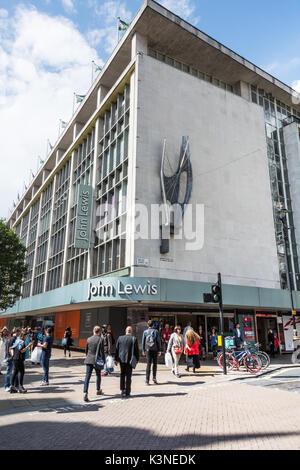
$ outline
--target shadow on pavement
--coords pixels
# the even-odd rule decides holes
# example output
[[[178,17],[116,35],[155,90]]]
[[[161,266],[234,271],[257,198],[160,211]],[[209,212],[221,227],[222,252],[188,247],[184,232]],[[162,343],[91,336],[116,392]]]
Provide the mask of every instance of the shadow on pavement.
[[[62,388],[60,384],[59,387],[54,386],[50,386],[44,387],[43,386],[39,387],[32,387],[28,388],[27,396],[31,394],[29,393],[39,393],[43,394],[52,393],[62,393],[73,392],[76,390],[69,388],[63,387]]]
[[[187,386],[192,386],[204,384],[206,382],[201,381],[193,382],[182,382],[168,381],[168,382],[160,384],[160,385],[164,385],[166,384],[170,385]]]
[[[67,449],[74,450],[84,449],[107,450],[155,450],[198,449],[221,442],[223,446],[232,441],[245,441],[245,449],[249,441],[249,450],[253,439],[265,439],[300,436],[300,431],[253,433],[238,433],[214,435],[208,434],[184,434],[168,436],[156,434],[152,431],[135,427],[117,426],[119,427],[95,425],[84,422],[36,421],[32,422],[25,420],[21,423],[6,425],[1,427],[1,434],[0,449],[35,450],[43,450],[48,449],[63,450]]]
[[[184,396],[188,394],[184,392],[176,392],[172,393],[166,392],[167,393],[159,392],[155,393],[148,392],[150,393],[135,393],[131,395],[130,394],[130,399],[145,398],[149,398],[158,397],[162,398],[176,396]],[[99,399],[99,401],[113,400],[116,399],[124,401],[124,402],[128,400],[129,399],[122,399],[120,394],[116,394],[118,395],[104,395],[103,398]],[[92,400],[92,402],[96,401],[97,400]]]

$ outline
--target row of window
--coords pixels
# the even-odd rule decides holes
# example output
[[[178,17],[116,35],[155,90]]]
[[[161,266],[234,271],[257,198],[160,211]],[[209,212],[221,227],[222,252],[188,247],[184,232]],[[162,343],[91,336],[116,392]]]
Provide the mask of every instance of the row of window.
[[[280,218],[280,211],[283,206],[289,210],[288,219],[289,230],[288,257],[293,273],[291,277],[292,287],[295,289],[300,288],[299,280],[294,283],[293,279],[298,277],[299,269],[298,256],[293,217],[290,190],[283,131],[283,127],[292,114],[296,116],[300,114],[297,110],[286,105],[278,100],[273,98],[271,94],[267,94],[263,89],[258,89],[254,86],[251,86],[251,96],[252,102],[262,106],[264,110],[266,133],[269,167],[271,191],[273,201],[274,223],[281,283],[282,289],[287,287],[287,269],[285,258],[282,230],[282,224]]]
[[[126,85],[123,92],[118,95],[100,122],[99,140],[96,144],[95,129],[91,131],[56,175],[54,181],[48,186],[17,227],[17,232],[27,248],[27,256],[26,261],[29,265],[29,271],[23,287],[23,297],[28,297],[32,291],[34,295],[57,288],[62,285],[63,265],[65,257],[65,242],[68,235],[67,254],[67,262],[65,274],[65,283],[69,284],[85,279],[91,274],[88,270],[88,250],[74,249],[74,236],[77,208],[76,194],[79,184],[93,185],[95,144],[97,145],[96,206],[96,224],[94,236],[95,244],[91,259],[92,276],[111,272],[125,267],[126,239],[126,223],[128,171],[129,123],[130,115],[130,87]],[[72,201],[71,210],[68,218],[68,208],[70,196]]]

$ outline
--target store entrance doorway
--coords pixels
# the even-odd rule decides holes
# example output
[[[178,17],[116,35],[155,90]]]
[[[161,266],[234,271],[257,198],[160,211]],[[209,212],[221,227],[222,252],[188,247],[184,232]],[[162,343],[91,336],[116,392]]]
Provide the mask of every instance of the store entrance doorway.
[[[181,326],[183,332],[186,326],[191,322],[191,325],[195,332],[196,330],[197,332],[198,326],[197,316],[195,315],[183,314],[185,315],[178,314],[177,317],[177,322],[179,326]]]
[[[261,345],[261,349],[269,353],[270,353],[270,348],[268,338],[268,333],[271,328],[273,332],[277,337],[278,335],[277,316],[272,316],[258,315],[256,316],[257,322],[257,333],[258,341]]]

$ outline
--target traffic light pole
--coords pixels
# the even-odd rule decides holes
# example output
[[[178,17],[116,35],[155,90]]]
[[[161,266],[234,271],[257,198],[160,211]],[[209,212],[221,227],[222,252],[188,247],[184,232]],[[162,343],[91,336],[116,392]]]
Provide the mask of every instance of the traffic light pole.
[[[224,328],[224,323],[223,310],[222,284],[221,275],[222,274],[218,273],[218,282],[220,289],[220,300],[219,304],[220,320],[221,331],[222,345],[222,349],[224,364],[224,375],[227,375],[227,369],[225,351],[225,347]]]

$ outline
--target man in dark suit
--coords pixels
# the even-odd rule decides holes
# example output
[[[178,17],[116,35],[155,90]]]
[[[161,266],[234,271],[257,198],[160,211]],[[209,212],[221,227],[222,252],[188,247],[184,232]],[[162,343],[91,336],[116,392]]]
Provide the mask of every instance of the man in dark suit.
[[[93,332],[93,336],[87,339],[86,350],[86,358],[84,362],[86,365],[86,374],[84,386],[84,401],[87,402],[89,401],[88,396],[88,389],[91,376],[94,368],[96,373],[96,383],[97,395],[102,395],[103,393],[101,389],[101,370],[95,367],[95,363],[98,355],[100,356],[105,363],[104,345],[103,340],[101,337],[101,326],[95,326]]]
[[[116,344],[116,365],[120,363],[121,374],[120,379],[120,385],[122,399],[130,396],[131,390],[132,369],[134,368],[139,359],[139,353],[138,342],[136,337],[132,335],[132,327],[128,326],[126,329],[125,335],[119,337]]]
[[[244,338],[240,328],[240,324],[238,322],[233,330],[233,336],[237,350],[241,349],[242,346],[244,342]]]
[[[147,357],[146,380],[146,385],[150,385],[149,384],[151,369],[151,365],[153,361],[153,381],[156,385],[158,383],[156,378],[157,370],[157,359],[161,356],[160,347],[161,349],[160,341],[160,337],[157,329],[154,328],[154,324],[153,320],[149,320],[147,324],[148,324],[148,329],[143,332],[142,343],[142,351],[143,355]]]

